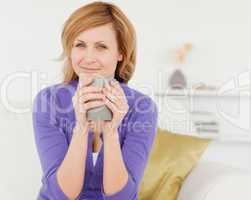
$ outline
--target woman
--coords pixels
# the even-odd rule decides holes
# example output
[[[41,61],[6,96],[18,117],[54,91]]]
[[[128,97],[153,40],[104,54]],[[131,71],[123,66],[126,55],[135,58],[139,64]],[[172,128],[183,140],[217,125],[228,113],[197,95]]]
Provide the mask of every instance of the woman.
[[[63,57],[65,61],[64,82],[42,89],[36,96],[33,107],[33,124],[37,148],[43,172],[42,184],[38,200],[64,200],[68,199],[91,200],[136,200],[140,182],[144,172],[156,131],[157,117],[157,108],[151,98],[131,88],[127,84],[133,74],[135,67],[136,49],[135,32],[133,26],[119,8],[113,4],[101,2],[94,2],[80,8],[73,13],[66,22],[62,33]],[[87,120],[86,113],[88,109],[106,105],[112,111],[112,120],[101,121],[98,123]],[[115,78],[102,89],[91,85],[95,76],[111,77]],[[97,159],[95,165],[95,154],[98,154]]]

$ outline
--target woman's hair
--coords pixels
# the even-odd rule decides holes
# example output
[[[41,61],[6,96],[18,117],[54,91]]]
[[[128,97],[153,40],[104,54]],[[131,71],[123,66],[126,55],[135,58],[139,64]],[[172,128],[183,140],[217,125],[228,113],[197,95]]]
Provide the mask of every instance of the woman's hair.
[[[123,58],[120,62],[119,60],[115,71],[115,76],[114,78],[120,82],[128,83],[132,76],[135,69],[136,59],[136,36],[135,31],[133,26],[129,20],[123,12],[116,6],[110,3],[102,2],[94,2],[81,7],[74,12],[70,16],[65,23],[61,37],[62,47],[63,45],[63,51],[60,57],[60,60],[64,60],[64,78],[63,82],[68,83],[72,80],[78,80],[78,75],[74,71],[72,66],[71,57],[71,52],[73,45],[74,41],[79,34],[85,30],[110,23],[111,23],[113,28],[115,32],[118,45],[118,51],[122,54]]]

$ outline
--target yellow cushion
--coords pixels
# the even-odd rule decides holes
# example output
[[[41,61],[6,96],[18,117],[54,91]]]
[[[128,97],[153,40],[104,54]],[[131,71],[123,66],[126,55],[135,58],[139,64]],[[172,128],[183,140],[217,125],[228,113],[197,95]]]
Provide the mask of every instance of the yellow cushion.
[[[195,165],[208,145],[211,140],[209,139],[204,139],[196,137],[176,134],[163,129],[158,128],[157,133],[150,155],[144,174],[143,178],[141,182],[139,193],[139,200],[176,200],[179,191],[182,183],[185,178]]]

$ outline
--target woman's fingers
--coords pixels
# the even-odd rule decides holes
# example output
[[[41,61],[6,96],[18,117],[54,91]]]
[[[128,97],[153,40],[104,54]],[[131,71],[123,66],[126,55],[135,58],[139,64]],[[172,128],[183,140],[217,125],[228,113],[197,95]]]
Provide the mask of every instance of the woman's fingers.
[[[78,108],[80,112],[81,113],[85,113],[90,109],[98,107],[105,105],[105,102],[102,100],[94,100],[90,101],[86,101],[88,102],[80,101],[79,100]]]
[[[126,100],[124,93],[125,92],[123,92],[118,88],[120,87],[118,83],[106,85],[103,90],[104,93],[107,98],[110,101],[115,104],[118,109],[122,109],[122,106],[125,104]]]
[[[97,93],[102,91],[102,88],[94,86],[85,86],[81,88],[80,87],[79,96],[80,96],[90,93]]]
[[[89,93],[84,95],[79,97],[80,98],[80,102],[83,103],[84,103],[91,100],[102,100],[104,95],[101,93]]]
[[[107,99],[105,100],[104,101],[105,105],[111,110],[113,114],[117,111],[115,107],[115,104],[108,99]]]
[[[118,98],[114,93],[110,92],[106,89],[103,90],[104,94],[104,100],[108,100],[109,101],[116,105],[118,108],[121,103],[120,99],[118,99]]]
[[[85,113],[88,110],[92,108],[98,107],[104,105],[103,96],[105,96],[101,93],[102,89],[102,88],[97,87],[93,86],[82,86],[82,88],[79,88],[78,97],[79,104],[79,108],[81,112],[81,113]]]
[[[96,100],[94,101],[90,101],[86,103],[83,104],[84,110],[86,111],[92,108],[99,107],[105,104],[104,101],[100,100]]]
[[[120,85],[118,81],[114,80],[113,79],[110,83],[111,87],[118,93],[120,94],[124,94],[124,92]]]
[[[109,92],[110,90],[112,94],[113,93],[115,96],[121,100],[122,98],[122,101],[125,97],[123,89],[121,88],[118,82],[113,80],[113,82],[112,80],[109,84],[109,88],[107,85],[106,89],[107,88]]]
[[[127,110],[127,106],[128,108],[127,102],[125,102],[121,97],[120,99],[115,97],[108,92],[104,94],[106,94],[106,96],[104,101],[105,103],[108,107],[109,108],[114,112],[119,113],[125,113]]]

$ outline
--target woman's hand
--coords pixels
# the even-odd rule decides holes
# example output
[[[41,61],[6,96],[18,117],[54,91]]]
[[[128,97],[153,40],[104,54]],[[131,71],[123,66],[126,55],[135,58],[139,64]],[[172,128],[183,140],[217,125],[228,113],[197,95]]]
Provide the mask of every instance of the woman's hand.
[[[123,90],[119,84],[117,80],[113,80],[103,88],[102,92],[104,93],[104,97],[103,99],[105,103],[106,106],[112,111],[113,117],[111,121],[101,121],[101,128],[104,134],[110,134],[114,133],[117,129],[124,117],[128,111],[129,108],[126,97]]]
[[[102,90],[102,88],[93,86],[90,86],[94,78],[90,77],[86,77],[80,76],[79,79],[79,83],[77,87],[77,89],[72,99],[74,109],[76,118],[76,127],[81,128],[82,131],[85,127],[90,127],[90,125],[88,121],[86,116],[87,110],[104,105]]]

